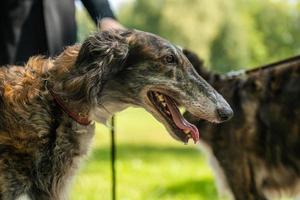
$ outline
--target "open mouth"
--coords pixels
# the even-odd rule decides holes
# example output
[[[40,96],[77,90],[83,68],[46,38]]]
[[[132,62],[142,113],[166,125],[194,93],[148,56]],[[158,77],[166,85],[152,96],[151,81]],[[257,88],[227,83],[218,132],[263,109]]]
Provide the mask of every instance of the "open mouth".
[[[178,138],[186,144],[191,137],[195,143],[199,141],[199,132],[196,126],[188,122],[181,114],[178,108],[174,99],[169,96],[166,95],[156,91],[148,91],[147,95],[150,100],[155,108],[164,119],[168,122],[170,126],[173,129],[173,133],[178,137],[174,139]]]

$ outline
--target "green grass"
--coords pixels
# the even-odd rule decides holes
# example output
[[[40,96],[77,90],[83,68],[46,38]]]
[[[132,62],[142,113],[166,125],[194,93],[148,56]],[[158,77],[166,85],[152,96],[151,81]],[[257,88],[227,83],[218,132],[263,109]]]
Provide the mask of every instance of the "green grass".
[[[204,157],[194,144],[185,145],[172,139],[164,129],[151,115],[140,109],[130,109],[117,115],[117,191],[118,199],[123,200],[179,200],[186,199],[191,200],[218,199],[212,176],[211,171],[206,162]],[[90,155],[82,166],[80,172],[77,176],[71,189],[71,200],[108,200],[112,197],[110,191],[111,181],[109,147],[110,138],[108,129],[102,125],[97,125],[96,134]]]

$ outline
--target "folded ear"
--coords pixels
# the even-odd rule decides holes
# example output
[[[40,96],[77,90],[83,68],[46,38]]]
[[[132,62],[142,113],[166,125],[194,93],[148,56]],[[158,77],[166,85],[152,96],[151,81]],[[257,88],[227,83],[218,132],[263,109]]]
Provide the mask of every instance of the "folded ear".
[[[204,66],[204,62],[196,53],[192,51],[187,49],[183,49],[183,52],[184,54],[193,66],[199,75],[203,77],[205,80],[209,80],[210,74],[212,74],[212,73],[208,71],[206,67]]]
[[[202,59],[198,57],[198,55],[190,50],[186,49],[183,49],[183,52],[184,54],[188,59],[194,67],[199,74],[201,75],[204,67],[203,61]]]
[[[105,31],[93,35],[87,38],[82,45],[75,63],[75,67],[77,70],[86,72],[90,70],[97,70],[101,76],[101,80],[105,79],[107,75],[111,75],[116,72],[121,70],[122,66],[122,62],[126,59],[129,49],[129,45],[125,38],[121,35],[119,31]]]
[[[125,31],[105,31],[103,32],[97,33],[87,38],[81,46],[77,57],[73,67],[71,69],[68,74],[68,78],[64,84],[64,90],[69,93],[68,98],[77,101],[83,101],[90,104],[97,104],[97,97],[101,91],[106,81],[113,77],[116,73],[120,72],[123,68],[124,63],[129,52],[129,43]]]

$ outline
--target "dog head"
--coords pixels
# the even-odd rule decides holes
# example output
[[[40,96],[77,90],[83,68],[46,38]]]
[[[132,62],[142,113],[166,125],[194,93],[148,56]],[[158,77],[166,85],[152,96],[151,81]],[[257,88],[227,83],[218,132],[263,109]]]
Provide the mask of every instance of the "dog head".
[[[218,123],[229,119],[233,114],[231,108],[227,103],[195,70],[192,65],[181,50],[166,40],[153,34],[134,30],[128,31],[117,31],[101,32],[89,37],[81,46],[75,65],[75,69],[73,73],[78,73],[84,76],[78,92],[73,92],[73,98],[79,97],[87,102],[94,105],[92,113],[93,118],[98,121],[102,121],[110,115],[129,106],[143,107],[149,112],[158,120],[163,123],[170,133],[175,139],[187,142],[189,138],[193,138],[196,142],[199,138],[199,134],[197,128],[185,120],[180,113],[177,106],[183,106],[190,112],[198,117],[209,121]]]

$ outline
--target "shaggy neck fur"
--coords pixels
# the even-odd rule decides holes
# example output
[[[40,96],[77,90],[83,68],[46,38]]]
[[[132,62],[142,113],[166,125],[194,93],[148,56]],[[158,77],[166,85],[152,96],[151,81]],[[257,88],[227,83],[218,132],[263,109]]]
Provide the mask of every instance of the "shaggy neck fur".
[[[75,45],[69,47],[61,54],[57,57],[53,63],[53,68],[49,72],[49,86],[53,92],[58,95],[68,109],[73,112],[80,113],[87,116],[91,120],[95,120],[105,124],[108,119],[116,112],[120,111],[130,106],[118,100],[120,97],[117,91],[113,91],[113,89],[106,88],[102,88],[101,93],[101,98],[96,99],[89,94],[93,88],[86,89],[86,87],[92,85],[88,81],[93,77],[86,77],[84,73],[88,74],[89,73],[79,70],[76,67],[81,45]],[[104,82],[99,82],[95,81],[95,84],[105,86]],[[68,93],[63,92],[68,90]],[[92,95],[99,95],[97,93]],[[91,97],[87,98],[84,97]]]
[[[16,67],[0,68],[0,106],[1,110],[0,121],[0,165],[0,173],[6,176],[0,176],[0,193],[1,199],[16,199],[23,194],[27,194],[30,199],[65,199],[67,186],[79,165],[81,158],[86,155],[92,138],[94,133],[94,126],[81,126],[76,123],[60,110],[54,102],[49,93],[45,84],[47,79],[50,85],[59,92],[63,91],[64,85],[56,81],[58,77],[62,77],[73,64],[58,65],[59,58],[57,60],[45,59],[41,57],[34,57],[29,60],[25,67]],[[75,59],[76,51],[74,51],[73,58],[68,57],[71,64]],[[70,102],[69,106],[75,109],[75,103]],[[68,50],[76,48],[75,45]],[[62,53],[63,56],[70,51]]]
[[[69,98],[70,94],[78,94],[83,84],[83,80],[74,77],[76,73],[74,72],[74,68],[76,60],[78,56],[81,45],[75,45],[69,47],[62,53],[57,57],[53,63],[54,67],[49,70],[48,87],[59,97],[67,108],[69,110],[76,113],[83,113],[84,115],[88,115],[91,107],[87,102],[82,102],[83,100],[79,101],[79,99],[74,101],[74,99],[70,97]],[[71,74],[69,73],[73,74],[73,77],[67,77]],[[68,91],[68,95],[66,92],[63,91]],[[84,93],[80,95],[85,95]]]

